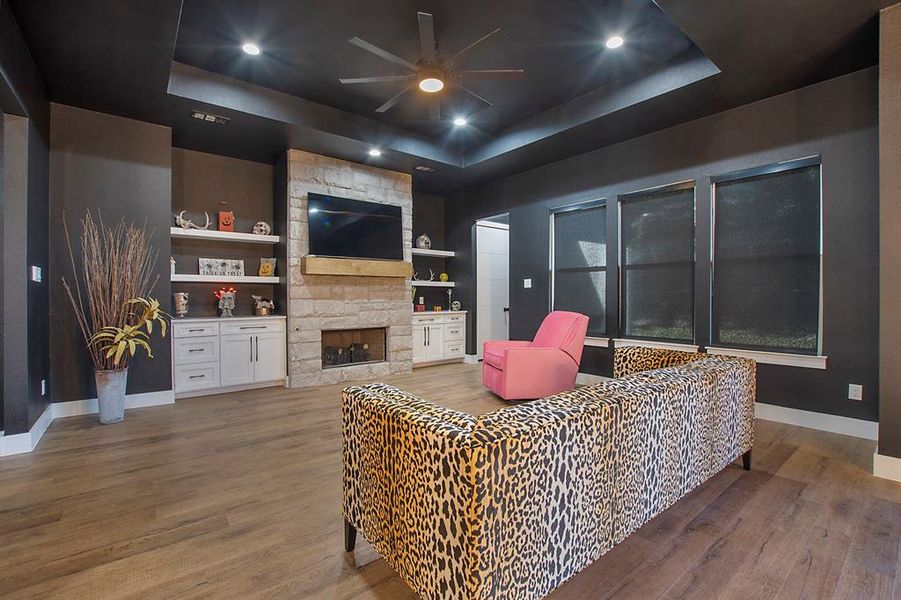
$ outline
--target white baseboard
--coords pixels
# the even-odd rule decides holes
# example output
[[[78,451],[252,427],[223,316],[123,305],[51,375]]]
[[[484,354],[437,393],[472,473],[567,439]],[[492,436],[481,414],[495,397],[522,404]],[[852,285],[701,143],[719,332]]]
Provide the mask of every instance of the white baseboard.
[[[901,482],[901,458],[878,454],[878,447],[874,454],[873,471],[874,476]]]
[[[29,431],[24,433],[0,437],[0,456],[4,456],[32,452],[37,446],[49,426],[55,419],[97,413],[98,409],[97,398],[92,399],[53,403],[48,406]],[[127,395],[125,402],[126,409],[172,404],[175,402],[174,390]]]
[[[772,421],[861,438],[872,440],[878,440],[878,423],[869,421],[813,412],[767,404],[758,402],[755,406],[755,418]]]
[[[53,404],[46,406],[44,411],[29,431],[19,434],[0,436],[0,456],[8,456],[12,455],[32,452],[53,420]]]
[[[464,363],[467,364],[477,364],[480,362],[477,355],[473,354],[466,354],[464,357]]]

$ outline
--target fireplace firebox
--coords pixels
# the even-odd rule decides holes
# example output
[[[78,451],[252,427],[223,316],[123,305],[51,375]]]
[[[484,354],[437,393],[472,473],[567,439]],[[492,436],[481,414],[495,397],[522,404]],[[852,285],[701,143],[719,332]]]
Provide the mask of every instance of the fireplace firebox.
[[[324,369],[371,363],[385,362],[386,356],[386,328],[365,328],[361,329],[326,330],[321,332],[322,360],[322,365]]]

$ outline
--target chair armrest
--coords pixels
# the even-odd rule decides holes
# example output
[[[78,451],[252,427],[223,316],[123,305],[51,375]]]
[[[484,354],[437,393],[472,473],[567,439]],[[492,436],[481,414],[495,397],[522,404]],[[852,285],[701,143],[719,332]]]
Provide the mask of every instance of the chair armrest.
[[[532,341],[497,340],[489,340],[484,342],[483,343],[483,351],[490,351],[498,352],[507,350],[513,348],[531,347]]]

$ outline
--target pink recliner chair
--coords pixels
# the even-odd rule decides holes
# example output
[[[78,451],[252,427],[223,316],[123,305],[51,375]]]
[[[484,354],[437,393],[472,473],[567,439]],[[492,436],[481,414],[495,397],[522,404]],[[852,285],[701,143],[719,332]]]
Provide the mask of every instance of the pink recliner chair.
[[[545,318],[533,341],[485,341],[483,348],[483,384],[496,394],[507,400],[517,400],[541,398],[574,388],[587,330],[589,318],[579,313],[562,311],[554,311]]]

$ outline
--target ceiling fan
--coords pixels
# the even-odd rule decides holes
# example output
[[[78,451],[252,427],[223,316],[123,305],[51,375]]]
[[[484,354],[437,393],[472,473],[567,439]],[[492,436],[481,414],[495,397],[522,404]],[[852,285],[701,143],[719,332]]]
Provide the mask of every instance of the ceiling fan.
[[[404,74],[349,78],[339,78],[341,84],[361,84],[391,82],[410,82],[408,86],[390,98],[383,104],[377,108],[375,112],[384,113],[390,109],[410,90],[416,85],[421,91],[431,95],[429,105],[431,120],[440,120],[440,106],[437,94],[449,85],[456,87],[485,105],[492,106],[491,102],[480,95],[464,86],[461,82],[471,80],[513,80],[522,78],[525,72],[521,69],[501,69],[461,70],[456,68],[457,61],[475,47],[502,31],[499,27],[475,41],[445,60],[436,52],[436,40],[434,32],[434,17],[430,13],[418,12],[419,35],[422,55],[415,64],[401,58],[358,37],[350,38],[349,43],[410,71]]]

